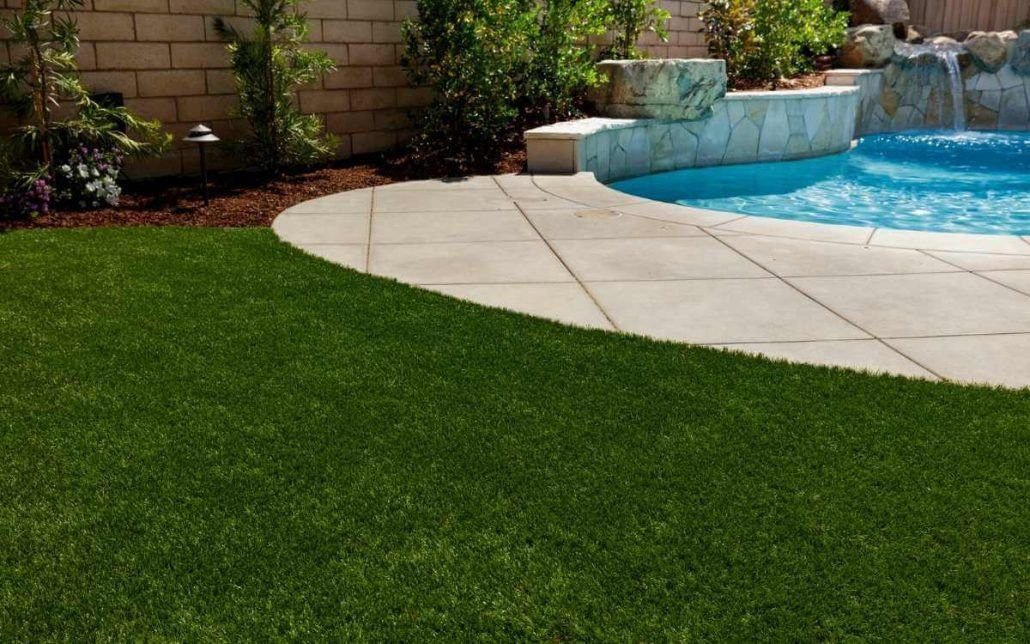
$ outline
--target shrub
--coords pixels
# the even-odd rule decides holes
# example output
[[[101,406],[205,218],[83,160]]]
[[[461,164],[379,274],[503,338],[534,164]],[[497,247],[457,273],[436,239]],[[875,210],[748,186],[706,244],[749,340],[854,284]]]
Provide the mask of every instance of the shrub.
[[[587,88],[599,80],[593,66],[592,49],[585,42],[589,36],[604,32],[605,0],[418,0],[419,19],[404,23],[405,54],[402,62],[413,84],[431,87],[434,101],[417,116],[419,130],[412,142],[413,151],[426,162],[441,163],[454,170],[488,166],[515,137],[520,128],[551,118],[564,118],[574,113]]]
[[[632,59],[644,57],[642,52],[636,47],[642,34],[646,31],[654,32],[661,41],[665,42],[668,38],[667,23],[671,16],[669,12],[655,4],[655,0],[608,0],[606,27],[612,32],[613,43],[606,53],[607,57],[619,59]]]
[[[711,0],[701,15],[704,33],[710,54],[725,59],[731,82],[749,81],[776,82],[781,78],[812,70],[813,58],[828,52],[842,43],[846,34],[848,14],[836,11],[822,0]]]
[[[93,100],[79,79],[76,58],[79,43],[77,24],[67,12],[82,6],[82,0],[26,0],[22,9],[1,21],[14,51],[22,52],[20,57],[0,69],[0,101],[26,122],[0,145],[1,165],[4,175],[0,181],[0,193],[11,215],[32,215],[46,212],[50,201],[55,159],[80,146],[86,145],[114,153],[141,156],[160,153],[170,143],[171,137],[162,132],[159,122],[140,119],[123,107],[107,107]],[[70,106],[71,118],[59,119],[56,112],[64,105]]]
[[[236,144],[241,157],[252,161],[261,169],[272,174],[281,172],[285,167],[314,163],[331,157],[339,146],[336,138],[325,134],[322,121],[317,115],[303,115],[296,104],[297,88],[336,68],[325,52],[307,51],[303,47],[310,33],[304,16],[298,10],[300,0],[239,0],[252,13],[256,24],[252,34],[244,34],[219,17],[214,20],[216,31],[229,42],[228,49],[240,101],[235,115],[246,120],[250,130],[249,135]]]
[[[55,168],[54,175],[57,189],[56,194],[57,200],[81,208],[96,208],[102,206],[117,206],[122,188],[116,183],[122,167],[123,157],[116,151],[81,146],[70,151],[67,158]]]

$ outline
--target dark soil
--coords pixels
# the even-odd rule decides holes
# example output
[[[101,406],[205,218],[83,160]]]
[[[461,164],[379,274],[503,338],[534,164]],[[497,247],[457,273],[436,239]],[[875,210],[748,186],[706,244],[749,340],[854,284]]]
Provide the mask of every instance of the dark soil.
[[[212,174],[210,182],[210,205],[204,206],[197,178],[180,176],[128,183],[118,207],[87,211],[56,211],[33,219],[13,220],[0,219],[0,229],[129,226],[170,226],[235,227],[267,226],[280,212],[299,202],[343,191],[382,185],[409,180],[445,177],[449,174],[401,153],[360,158],[313,169],[293,172],[271,179],[253,172],[240,171]],[[492,166],[475,169],[474,174],[516,173],[525,170],[525,154],[523,149],[514,149],[505,153],[502,159]]]
[[[731,89],[742,91],[762,91],[785,90],[807,89],[825,86],[825,76],[823,72],[812,72],[814,73],[805,74],[792,78],[778,80],[775,87],[768,81],[756,81],[740,80],[735,83]]]

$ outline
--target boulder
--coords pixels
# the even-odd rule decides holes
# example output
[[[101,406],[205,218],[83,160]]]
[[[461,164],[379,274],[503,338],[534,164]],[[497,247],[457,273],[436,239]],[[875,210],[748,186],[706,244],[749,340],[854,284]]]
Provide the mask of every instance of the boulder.
[[[910,19],[910,12],[906,0],[850,0],[851,22],[855,26],[867,24],[884,25],[892,25],[900,23],[907,23]]]
[[[727,89],[725,61],[693,59],[648,59],[644,60],[607,60],[598,64],[598,70],[607,81],[592,90],[589,97],[601,115],[616,118],[653,118],[669,120],[701,120],[711,115],[713,104],[725,96]]]
[[[1008,58],[1008,46],[1001,34],[993,32],[974,31],[967,38],[964,43],[965,48],[970,54],[975,64],[983,70],[992,73],[998,72],[1005,64]]]
[[[1030,30],[1023,30],[1019,34],[1011,56],[1011,67],[1017,74],[1026,75],[1030,75]]]
[[[839,64],[845,68],[882,68],[888,64],[894,51],[896,40],[892,27],[888,25],[867,25],[849,29],[846,40],[839,53]]]

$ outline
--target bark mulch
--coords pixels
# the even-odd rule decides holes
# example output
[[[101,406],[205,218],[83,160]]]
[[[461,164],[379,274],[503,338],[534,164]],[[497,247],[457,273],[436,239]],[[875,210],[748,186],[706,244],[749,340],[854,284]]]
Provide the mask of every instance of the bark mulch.
[[[89,211],[56,211],[33,219],[7,220],[0,217],[0,231],[22,228],[53,228],[131,226],[173,226],[240,227],[268,226],[279,213],[296,203],[343,191],[382,185],[408,180],[447,177],[447,172],[435,170],[406,156],[396,154],[362,158],[305,171],[294,172],[271,180],[249,172],[212,173],[210,183],[210,205],[204,207],[197,177],[175,177],[128,184],[118,207]],[[480,174],[518,173],[525,170],[525,151],[513,150],[494,166],[480,169]]]

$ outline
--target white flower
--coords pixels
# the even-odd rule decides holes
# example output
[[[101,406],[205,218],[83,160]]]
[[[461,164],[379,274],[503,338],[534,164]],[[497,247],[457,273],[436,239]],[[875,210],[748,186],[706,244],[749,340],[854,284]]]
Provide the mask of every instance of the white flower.
[[[84,164],[80,163],[77,167],[77,170],[81,178],[89,178],[89,171],[88,167]]]
[[[92,168],[91,173],[93,177],[100,177],[99,172],[96,168]]]
[[[70,174],[71,172],[71,166],[67,164],[63,164],[65,165],[60,166],[60,170],[64,173],[66,174]]]

